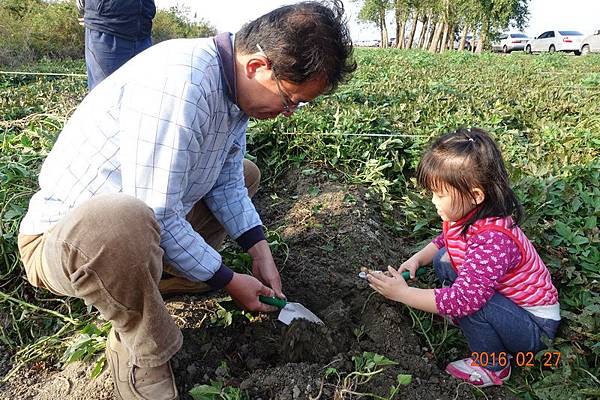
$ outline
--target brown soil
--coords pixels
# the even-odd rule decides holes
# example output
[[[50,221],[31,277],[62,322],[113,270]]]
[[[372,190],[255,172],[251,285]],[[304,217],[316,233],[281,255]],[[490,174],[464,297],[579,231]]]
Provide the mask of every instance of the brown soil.
[[[433,356],[412,327],[412,322],[402,305],[389,301],[374,293],[357,275],[361,267],[380,269],[390,264],[395,266],[408,255],[405,243],[385,228],[376,203],[368,201],[363,187],[345,185],[330,179],[322,173],[307,177],[298,171],[292,171],[271,186],[262,189],[255,202],[268,229],[278,231],[289,248],[287,256],[284,251],[276,251],[276,259],[281,271],[285,293],[289,300],[301,303],[320,317],[324,326],[296,320],[288,327],[277,321],[277,314],[253,316],[241,312],[230,302],[223,301],[223,292],[207,296],[184,296],[167,300],[168,308],[183,331],[185,345],[172,361],[181,399],[192,399],[187,392],[195,386],[219,380],[228,386],[240,387],[251,399],[346,399],[369,398],[368,393],[387,398],[399,374],[411,374],[413,382],[400,388],[395,398],[424,399],[467,399],[483,397],[477,390],[450,377],[442,370],[446,361],[439,355]],[[92,363],[74,363],[59,371],[49,368],[31,367],[20,372],[0,388],[0,399],[112,399],[112,380],[106,370],[94,380],[89,379]],[[358,379],[343,379],[355,369],[353,356],[361,356],[365,352],[377,353],[397,362],[361,385]],[[501,388],[487,388],[484,395],[489,399],[513,398],[509,391]],[[219,326],[218,309],[232,317],[231,326]],[[6,373],[8,357],[0,357],[0,370]]]

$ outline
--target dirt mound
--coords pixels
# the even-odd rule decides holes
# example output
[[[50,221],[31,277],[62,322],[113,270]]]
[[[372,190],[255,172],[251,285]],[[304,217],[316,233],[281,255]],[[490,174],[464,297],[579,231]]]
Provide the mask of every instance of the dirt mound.
[[[281,270],[285,293],[289,300],[301,303],[320,317],[324,325],[295,320],[289,327],[276,320],[278,315],[252,315],[240,312],[235,306],[216,295],[200,297],[181,297],[168,300],[167,306],[184,333],[184,348],[173,358],[173,366],[182,399],[190,399],[189,390],[198,385],[219,381],[224,385],[239,387],[252,399],[337,399],[368,398],[370,394],[386,398],[395,392],[397,398],[426,399],[465,399],[478,397],[472,388],[449,377],[441,369],[443,359],[438,364],[413,330],[412,321],[401,313],[402,305],[388,301],[373,292],[357,275],[362,266],[377,269],[399,264],[407,255],[404,243],[385,228],[376,205],[368,201],[363,188],[341,184],[323,173],[307,175],[293,171],[273,185],[262,189],[255,202],[269,230],[279,232],[289,251],[277,253],[276,260]],[[65,371],[21,372],[0,390],[0,398],[65,399],[97,399],[110,398],[112,382],[106,371],[94,381],[88,380],[90,365],[72,364],[66,370],[79,371],[78,375],[65,377]],[[375,374],[365,374],[365,354],[384,356],[396,363]],[[497,399],[512,398],[508,391],[498,388],[485,389],[487,398]],[[398,375],[410,375],[411,384],[398,386]],[[65,379],[69,382],[68,392]]]

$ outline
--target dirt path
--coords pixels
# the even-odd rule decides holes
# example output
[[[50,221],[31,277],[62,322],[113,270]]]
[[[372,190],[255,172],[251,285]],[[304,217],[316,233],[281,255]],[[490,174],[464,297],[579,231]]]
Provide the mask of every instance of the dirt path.
[[[449,377],[440,368],[445,360],[435,359],[412,329],[412,321],[401,313],[403,307],[374,294],[366,283],[356,277],[360,267],[381,268],[389,264],[397,265],[407,255],[402,241],[385,229],[374,203],[368,202],[362,188],[340,184],[320,172],[309,177],[295,170],[258,194],[256,204],[267,226],[278,232],[288,247],[287,255],[281,250],[276,253],[288,299],[304,304],[324,321],[324,327],[298,321],[287,327],[276,320],[276,315],[253,317],[242,313],[230,302],[221,301],[223,295],[172,298],[167,301],[167,306],[184,333],[184,346],[172,361],[182,399],[191,399],[187,392],[194,386],[216,380],[244,390],[251,399],[334,399],[369,398],[368,395],[351,395],[352,391],[386,397],[397,383],[398,374],[411,375],[412,381],[408,386],[399,386],[396,399],[468,399],[477,397],[474,389]],[[0,399],[73,399],[112,399],[112,382],[106,370],[95,380],[88,379],[93,365],[76,363],[60,371],[32,368],[22,371],[0,389]],[[356,369],[353,357],[362,357],[365,352],[377,353],[397,362],[363,384],[359,376],[343,379]],[[492,387],[484,392],[488,399],[513,398],[507,390]]]

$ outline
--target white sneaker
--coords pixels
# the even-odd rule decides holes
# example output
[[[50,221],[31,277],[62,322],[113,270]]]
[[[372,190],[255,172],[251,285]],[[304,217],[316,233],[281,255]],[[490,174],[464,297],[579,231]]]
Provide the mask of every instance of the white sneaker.
[[[455,377],[470,383],[480,388],[496,385],[501,385],[510,378],[511,370],[510,364],[500,371],[492,371],[480,366],[474,366],[472,358],[467,358],[449,363],[446,368],[446,372]]]

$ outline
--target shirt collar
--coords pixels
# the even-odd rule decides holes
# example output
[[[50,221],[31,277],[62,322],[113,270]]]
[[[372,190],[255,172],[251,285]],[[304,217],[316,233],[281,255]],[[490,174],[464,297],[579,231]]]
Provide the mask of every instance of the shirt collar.
[[[232,42],[232,34],[228,32],[223,32],[213,38],[217,51],[220,65],[222,72],[222,79],[227,90],[227,94],[230,100],[239,107],[237,100],[235,72],[235,55]]]
[[[461,227],[464,226],[465,222],[475,214],[481,207],[482,206],[477,206],[472,210],[464,216],[457,221],[445,221],[444,223],[448,228],[448,229],[457,227]]]

